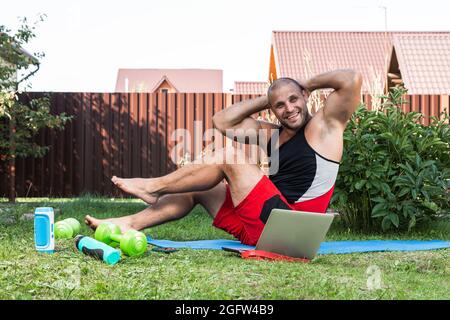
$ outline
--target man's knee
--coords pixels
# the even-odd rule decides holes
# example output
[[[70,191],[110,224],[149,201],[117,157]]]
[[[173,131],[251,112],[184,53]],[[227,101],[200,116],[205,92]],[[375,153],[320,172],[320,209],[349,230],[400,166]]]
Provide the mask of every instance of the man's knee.
[[[220,182],[219,184],[209,190],[203,191],[194,192],[194,200],[195,204],[199,204],[203,206],[213,218],[215,217],[225,200],[226,194],[226,183]]]
[[[212,153],[206,155],[197,161],[197,163],[201,163],[215,165],[231,164],[234,163],[236,158],[240,158],[243,156],[241,152],[237,149],[233,147],[226,147],[228,148],[223,148],[216,150]]]

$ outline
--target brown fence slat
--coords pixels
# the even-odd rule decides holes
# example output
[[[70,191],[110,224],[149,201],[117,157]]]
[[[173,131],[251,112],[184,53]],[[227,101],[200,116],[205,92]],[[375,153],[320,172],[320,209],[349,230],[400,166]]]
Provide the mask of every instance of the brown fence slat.
[[[171,172],[173,169],[173,163],[171,162],[170,153],[175,145],[175,143],[172,139],[172,134],[176,129],[176,99],[177,97],[175,93],[168,93],[167,96],[167,119],[166,124],[167,122],[166,135],[166,146],[167,172]]]
[[[64,185],[64,195],[73,195],[73,172],[74,144],[73,133],[74,129],[72,121],[70,122],[66,124],[66,128],[64,131],[64,177],[63,181]],[[64,94],[64,112],[68,115],[72,115],[73,111],[73,106],[71,98],[70,100],[71,95]]]
[[[92,126],[93,126],[92,112],[91,95],[86,92],[83,96],[83,112],[85,113],[84,122],[84,137],[83,141],[84,157],[83,161],[84,163],[84,172],[85,190],[88,192],[92,192],[93,188],[93,159],[94,155],[93,148],[93,137],[94,135]]]
[[[402,98],[402,99],[405,103],[404,102],[401,106],[402,111],[406,113],[411,111],[411,102],[412,104],[411,96],[405,95]]]
[[[432,95],[430,101],[430,105],[429,116],[432,117],[438,117],[438,110],[440,102],[440,96],[436,95]]]
[[[80,194],[84,185],[83,176],[84,169],[83,166],[83,120],[84,112],[82,112],[82,104],[81,99],[82,93],[70,94],[72,101],[73,113],[74,117],[71,122],[73,126],[74,130],[73,141],[74,149],[73,182],[74,180],[73,193],[79,195]]]
[[[148,117],[148,94],[140,93],[139,96],[139,116],[138,114],[139,119],[138,126],[139,124],[140,146],[140,154],[139,158],[141,174],[142,177],[149,177],[148,166],[149,159],[148,158]]]
[[[421,120],[421,124],[426,125],[428,125],[429,121],[429,100],[430,96],[428,95],[422,95],[420,98],[420,105],[419,112],[420,112],[425,115],[423,116]]]
[[[450,113],[450,108],[449,110],[450,104],[450,95],[441,95],[441,103],[438,110],[439,118],[441,115],[441,113],[445,111],[447,115]],[[448,124],[449,123],[449,119],[448,116],[446,120]]]
[[[111,176],[117,176],[121,174],[120,167],[120,120],[119,113],[120,115],[121,94],[113,93],[111,97],[111,124],[112,126],[110,136],[111,136],[111,140],[110,144],[112,152],[111,169]]]
[[[186,128],[186,93],[176,93],[176,129],[182,129]],[[173,137],[177,140],[173,142],[177,145],[180,143],[184,143],[181,146],[181,150],[177,149],[176,152],[175,166],[179,164],[181,160],[184,156],[187,148],[186,137],[182,137],[178,136]]]
[[[158,122],[157,115],[158,115],[157,104],[158,103],[156,94],[151,93],[149,96],[150,103],[149,104],[149,127],[150,143],[149,147],[150,157],[151,161],[149,162],[150,166],[150,176],[157,176],[157,162],[158,164],[157,157],[158,157],[157,144],[158,137],[157,136],[158,132],[157,127]]]
[[[48,154],[47,152],[47,159],[49,160],[48,173],[49,174],[45,176],[49,178],[49,191],[48,191],[50,196],[54,196],[55,188],[55,169],[56,165],[55,156],[56,152],[54,147],[56,138],[56,134],[55,131],[47,131],[49,140],[45,143],[50,147]],[[54,94],[52,97],[52,112],[55,113],[57,106],[58,105],[54,102],[58,100],[56,100],[56,96]]]
[[[112,177],[111,167],[112,169],[112,155],[113,153],[111,145],[111,140],[110,133],[112,133],[111,98],[111,94],[103,93],[101,97],[103,103],[100,112],[101,122],[101,126],[100,130],[101,134],[101,152],[102,156],[100,160],[102,173],[101,178],[101,187],[106,193],[110,194],[112,191],[111,181],[107,181]]]
[[[189,153],[190,151],[191,160],[194,160],[195,155],[194,142],[194,119],[195,121],[194,114],[194,94],[190,93],[189,93],[187,94],[186,95],[186,106],[185,104],[186,110],[185,114],[186,118],[186,128],[189,133],[191,138],[191,139],[190,143],[188,140],[188,148],[190,148]]]
[[[56,164],[55,169],[55,196],[62,196],[64,193],[64,165],[67,161],[64,156],[65,155],[64,150],[64,145],[65,139],[64,132],[57,131],[55,135],[55,145],[52,146],[55,152],[55,160]],[[64,112],[64,93],[58,93],[54,96],[56,96],[56,113],[59,114]]]
[[[97,93],[90,94],[92,110],[92,127],[91,125],[93,143],[92,150],[93,154],[92,159],[93,160],[92,165],[94,172],[102,172],[101,160],[102,158],[101,118],[100,113],[103,107],[103,103],[102,99],[101,94]],[[101,189],[102,174],[94,174],[92,181],[92,192],[94,192]]]

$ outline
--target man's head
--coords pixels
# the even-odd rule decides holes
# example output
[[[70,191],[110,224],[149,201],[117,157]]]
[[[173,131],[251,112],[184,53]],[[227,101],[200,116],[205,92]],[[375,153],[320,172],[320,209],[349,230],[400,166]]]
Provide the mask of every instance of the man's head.
[[[274,81],[269,88],[267,94],[270,106],[270,108],[283,126],[289,129],[297,130],[306,124],[311,117],[308,110],[307,105],[308,93],[296,80],[289,78],[281,78]]]

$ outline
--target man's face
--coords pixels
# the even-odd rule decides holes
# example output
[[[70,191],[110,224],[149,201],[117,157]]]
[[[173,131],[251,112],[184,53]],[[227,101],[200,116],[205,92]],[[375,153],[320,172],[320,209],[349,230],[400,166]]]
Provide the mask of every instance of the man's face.
[[[303,92],[294,84],[287,83],[289,84],[282,85],[271,92],[269,97],[269,101],[271,108],[275,115],[283,126],[293,130],[296,130],[305,125],[309,117],[309,113],[306,105],[307,99],[307,95]]]

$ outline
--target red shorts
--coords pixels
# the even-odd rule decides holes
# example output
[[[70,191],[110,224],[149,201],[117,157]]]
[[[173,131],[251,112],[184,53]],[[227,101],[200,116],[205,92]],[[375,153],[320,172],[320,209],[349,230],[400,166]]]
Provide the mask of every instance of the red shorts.
[[[311,203],[303,205],[299,203],[290,204],[267,176],[263,176],[253,189],[250,192],[235,208],[231,198],[229,186],[226,186],[226,197],[213,222],[213,226],[226,231],[234,236],[244,244],[255,246],[263,230],[265,224],[273,208],[325,213],[333,190],[330,190],[328,200],[324,202],[323,200],[316,203],[326,203],[326,205],[317,206],[311,206]]]

